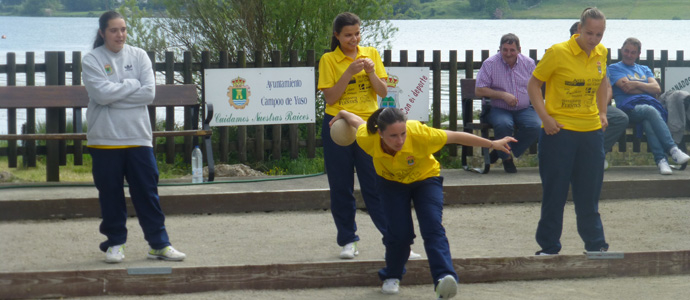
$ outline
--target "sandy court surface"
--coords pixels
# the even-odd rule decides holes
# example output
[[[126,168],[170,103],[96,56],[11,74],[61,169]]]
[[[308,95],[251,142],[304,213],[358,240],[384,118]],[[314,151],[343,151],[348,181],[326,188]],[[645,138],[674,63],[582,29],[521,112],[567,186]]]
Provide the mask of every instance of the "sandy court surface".
[[[96,248],[103,238],[98,231],[99,219],[82,219],[39,221],[0,222],[0,251],[6,259],[0,264],[0,272],[63,270],[79,270],[160,266],[180,267],[335,261],[340,250],[335,241],[335,228],[329,211],[318,210],[302,212],[264,212],[212,215],[169,216],[166,222],[173,246],[188,254],[188,259],[180,263],[153,261],[144,258],[148,249],[136,219],[131,217],[128,222],[129,236],[124,263],[113,265],[103,263],[104,255]],[[444,222],[454,258],[533,255],[538,248],[533,238],[539,216],[539,202],[513,204],[467,205],[447,206],[444,211]],[[462,285],[460,299],[688,299],[690,294],[690,276],[647,277],[489,283]],[[607,200],[600,203],[600,210],[611,251],[635,251],[682,250],[690,249],[690,198],[667,199]],[[432,285],[404,286],[404,279],[401,293],[396,297],[383,297],[377,287],[344,288],[284,291],[238,291],[166,296],[168,299],[433,299]],[[361,240],[359,260],[382,260],[384,251],[379,234],[366,213],[359,211],[357,218]],[[573,205],[569,202],[565,210],[562,254],[582,254],[583,244],[577,234]],[[425,256],[422,240],[419,235],[412,249]],[[143,299],[147,297],[100,297],[97,299]]]

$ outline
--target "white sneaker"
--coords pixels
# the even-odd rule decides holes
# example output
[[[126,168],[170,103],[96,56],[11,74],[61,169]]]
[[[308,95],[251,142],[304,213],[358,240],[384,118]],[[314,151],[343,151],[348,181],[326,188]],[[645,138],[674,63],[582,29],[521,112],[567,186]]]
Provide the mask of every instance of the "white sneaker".
[[[178,251],[171,246],[168,246],[162,249],[150,249],[147,256],[148,259],[154,259],[172,261],[181,261],[186,258],[186,254]]]
[[[453,297],[457,294],[457,282],[452,275],[447,275],[439,280],[436,289],[436,295],[438,300],[443,299],[449,299]]]
[[[410,254],[408,259],[411,260],[420,259],[423,257],[419,254],[414,252],[415,251],[410,250]]]
[[[604,162],[604,171],[608,170],[610,166],[608,161],[606,159]]]
[[[670,167],[666,158],[662,158],[658,163],[658,167],[661,175],[670,175],[672,174],[672,170]]]
[[[123,261],[125,257],[124,250],[125,246],[126,245],[122,244],[120,245],[112,246],[107,249],[106,254],[105,262],[108,263],[119,263]]]
[[[671,156],[674,161],[679,164],[683,164],[688,162],[689,160],[690,162],[690,156],[683,152],[677,147],[673,147],[670,151]]]
[[[342,259],[352,259],[359,254],[359,252],[357,246],[357,242],[352,242],[347,244],[343,247],[341,252],[339,256]]]
[[[387,294],[398,294],[399,292],[399,288],[400,280],[392,278],[391,278],[384,280],[382,287],[382,293]]]

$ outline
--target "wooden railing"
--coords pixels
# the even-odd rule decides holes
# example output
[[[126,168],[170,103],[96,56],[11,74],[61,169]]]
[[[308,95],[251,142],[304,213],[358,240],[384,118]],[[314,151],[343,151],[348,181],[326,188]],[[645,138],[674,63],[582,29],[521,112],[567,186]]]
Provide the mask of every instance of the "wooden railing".
[[[259,125],[215,128],[213,148],[218,155],[216,161],[223,163],[236,159],[243,162],[250,161],[262,161],[267,159],[278,159],[284,155],[295,159],[301,151],[305,151],[307,157],[314,158],[320,139],[317,130],[320,126],[323,108],[317,109],[317,122],[308,124],[292,125]],[[441,51],[433,50],[432,61],[425,61],[425,51],[421,50],[415,52],[416,60],[409,62],[410,53],[406,50],[400,51],[399,61],[392,61],[392,50],[387,50],[383,52],[384,66],[424,66],[430,68],[432,80],[430,122],[433,127],[440,128],[443,115],[447,111],[449,129],[458,130],[461,123],[458,119],[459,78],[472,78],[481,65],[492,53],[488,50],[483,50],[477,53],[471,50],[465,51],[465,61],[458,61],[458,50],[449,51],[449,61],[441,61]],[[156,63],[153,52],[149,53],[157,75],[165,77],[157,81],[166,84],[198,84],[200,94],[203,81],[203,70],[210,68],[304,67],[311,66],[318,70],[315,50],[308,50],[301,60],[297,51],[289,52],[287,61],[282,60],[283,55],[277,51],[273,52],[270,61],[266,62],[258,50],[250,61],[246,52],[229,53],[224,51],[212,54],[209,50],[202,53],[200,61],[193,61],[191,53],[185,52],[182,58],[175,57],[173,52],[166,53],[164,60]],[[36,85],[36,73],[45,73],[45,85],[66,85],[66,74],[71,74],[71,85],[81,85],[81,52],[72,52],[72,63],[65,63],[65,52],[45,52],[45,63],[35,63],[35,53],[27,51],[25,63],[17,63],[15,53],[7,53],[7,63],[0,66],[0,74],[6,75],[6,83],[0,81],[0,85],[17,85],[17,74],[25,74],[26,80],[25,85]],[[647,50],[646,58],[639,62],[661,72],[661,85],[663,90],[665,83],[664,67],[690,66],[690,61],[684,61],[684,51],[677,51],[675,60],[668,60],[668,50],[660,50],[660,59],[655,59],[655,50]],[[177,147],[173,138],[167,138],[166,143],[158,145],[157,153],[165,153],[167,149],[176,149],[175,155],[184,155],[184,160],[188,162],[190,158],[183,150],[189,147]],[[17,133],[16,116],[16,109],[7,109],[9,134]],[[36,121],[35,109],[28,109],[26,127],[28,133],[35,133]],[[166,108],[164,119],[166,131],[175,127],[174,108]],[[9,147],[0,147],[0,155],[11,156],[22,154],[26,149],[22,146],[14,150]],[[448,86],[448,107],[441,107],[441,85]],[[63,111],[60,118],[58,132],[64,132],[66,121]],[[457,146],[452,145],[447,147],[451,156],[458,156]],[[537,50],[531,49],[527,55],[537,61]],[[191,119],[188,112],[184,114],[185,128]],[[175,161],[174,155],[167,155],[165,161],[171,163]],[[448,82],[442,82],[442,73],[448,73]],[[612,51],[609,51],[609,62],[614,63],[618,61],[610,59]],[[73,120],[81,117],[74,111]],[[80,153],[73,147],[69,153]],[[203,103],[204,99],[200,96],[199,102]],[[37,153],[42,153],[39,146]],[[617,57],[621,57],[619,49]],[[314,80],[318,78],[316,73]]]

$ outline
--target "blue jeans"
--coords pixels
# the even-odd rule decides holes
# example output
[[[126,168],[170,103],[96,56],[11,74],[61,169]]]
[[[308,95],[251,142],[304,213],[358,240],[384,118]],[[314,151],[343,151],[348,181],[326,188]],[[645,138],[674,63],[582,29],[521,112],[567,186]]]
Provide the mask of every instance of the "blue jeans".
[[[105,252],[109,247],[126,243],[127,237],[127,213],[124,190],[124,179],[128,181],[131,199],[146,240],[152,249],[161,249],[170,245],[169,238],[164,224],[165,216],[160,206],[157,188],[159,177],[156,161],[151,147],[135,147],[120,149],[105,149],[89,148],[89,152],[92,157],[92,171],[94,183],[98,190],[102,219],[100,226],[100,232],[106,236],[107,240],[100,244],[100,249]]]
[[[636,107],[632,111],[627,111],[630,121],[635,124],[641,123],[645,134],[647,138],[647,142],[657,164],[661,159],[666,158],[666,154],[676,145],[666,124],[658,111],[652,106],[644,104],[634,106]]]
[[[386,220],[383,214],[379,196],[376,191],[377,177],[373,164],[372,157],[362,150],[356,142],[349,146],[339,146],[332,140],[328,124],[333,117],[326,114],[322,126],[322,143],[324,150],[324,162],[330,189],[331,209],[337,231],[337,244],[343,246],[352,242],[359,241],[359,237],[356,233],[357,228],[355,219],[356,211],[356,200],[354,196],[354,169],[356,168],[362,196],[372,221],[379,231],[385,236],[386,230]]]
[[[624,112],[614,106],[609,105],[607,109],[607,114],[608,126],[604,133],[604,148],[605,152],[610,152],[613,146],[618,140],[625,131],[628,125],[629,121],[628,115]]]
[[[458,276],[454,269],[447,237],[442,223],[443,203],[443,177],[433,177],[420,181],[408,184],[390,181],[379,176],[379,193],[382,199],[384,213],[389,221],[387,233],[383,238],[386,249],[386,266],[379,271],[379,276],[382,281],[391,278],[401,279],[405,271],[405,265],[409,257],[410,249],[415,237],[414,228],[411,212],[411,205],[413,201],[430,268],[434,284],[445,275],[453,275],[457,282]]]
[[[547,135],[542,129],[538,146],[539,170],[542,182],[543,196],[541,208],[541,214],[536,234],[536,240],[544,253],[557,254],[561,249],[560,239],[562,232],[564,207],[566,203],[569,187],[572,186],[572,196],[575,207],[578,233],[584,242],[586,251],[598,251],[602,248],[608,248],[604,235],[603,227],[598,209],[598,205],[603,179],[604,156],[603,145],[603,134],[601,130],[586,132],[579,132],[561,129],[556,135]]]
[[[538,138],[541,125],[541,120],[531,106],[521,110],[514,111],[493,107],[491,109],[488,116],[489,123],[493,126],[495,139],[500,139],[507,136],[513,136],[514,129],[516,129],[514,137],[519,141],[516,143],[510,143],[511,150],[514,156],[518,157],[526,151]],[[498,155],[501,159],[507,159],[510,155],[501,151],[497,151]]]

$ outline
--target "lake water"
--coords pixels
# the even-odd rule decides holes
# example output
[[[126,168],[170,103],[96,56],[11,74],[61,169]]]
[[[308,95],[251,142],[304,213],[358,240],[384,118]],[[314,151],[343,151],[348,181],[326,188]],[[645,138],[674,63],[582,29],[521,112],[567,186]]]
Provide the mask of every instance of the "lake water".
[[[394,61],[399,61],[399,50],[408,50],[408,62],[416,62],[416,50],[425,50],[425,61],[432,61],[433,50],[441,50],[442,61],[448,61],[449,50],[457,50],[459,61],[465,61],[465,50],[475,50],[474,59],[478,61],[481,57],[480,51],[488,49],[492,54],[498,49],[500,36],[510,32],[520,36],[523,51],[527,54],[529,49],[537,49],[538,58],[542,56],[545,50],[553,44],[568,39],[568,30],[575,19],[568,20],[392,20],[392,24],[400,29],[390,44]],[[7,39],[0,39],[0,64],[6,64],[7,52],[15,52],[17,64],[24,64],[26,51],[35,51],[35,63],[44,63],[44,51],[66,51],[66,61],[71,62],[71,51],[81,51],[83,56],[90,50],[97,30],[97,18],[46,18],[24,17],[0,17],[0,35],[5,35]],[[690,24],[690,20],[607,20],[607,28],[602,43],[613,51],[612,58],[617,58],[617,50],[628,36],[634,36],[642,40],[644,50],[641,59],[646,59],[645,49],[654,49],[656,58],[660,57],[660,50],[668,50],[670,60],[676,59],[676,50],[690,51],[690,41],[687,34]],[[442,82],[442,111],[447,111],[448,87],[447,73],[443,73]],[[6,111],[0,111],[0,134],[7,133]],[[17,77],[17,85],[23,85],[26,79],[20,73]],[[24,123],[23,110],[18,110],[18,124]],[[7,85],[7,79],[5,74],[0,74],[0,85]],[[37,72],[37,85],[42,85],[42,79]]]

